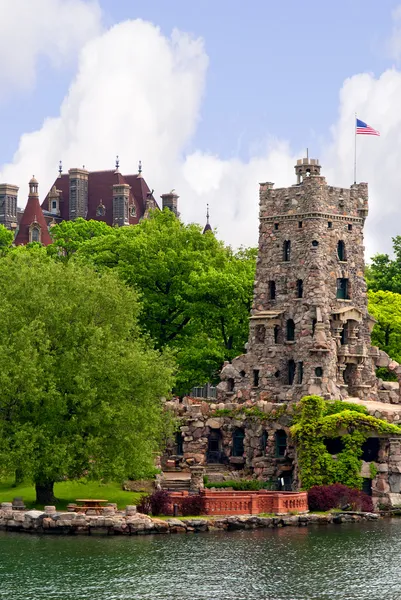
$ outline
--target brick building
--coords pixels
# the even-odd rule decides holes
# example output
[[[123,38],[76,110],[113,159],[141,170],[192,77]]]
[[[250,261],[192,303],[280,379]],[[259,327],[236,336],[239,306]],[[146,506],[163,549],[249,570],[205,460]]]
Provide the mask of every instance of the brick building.
[[[49,229],[51,225],[66,220],[73,220],[79,217],[102,221],[111,226],[124,226],[137,224],[142,218],[146,218],[150,210],[160,208],[153,195],[153,191],[149,188],[142,174],[141,163],[137,174],[125,175],[120,173],[118,160],[114,170],[95,171],[91,172],[83,168],[72,168],[66,174],[60,169],[59,175],[40,205],[38,191],[38,182],[33,178],[30,183],[30,190],[27,204],[24,210],[17,208],[18,186],[0,183],[0,223],[16,232],[15,245],[21,245],[37,239],[36,229],[40,231],[40,242],[46,245],[52,242],[44,224]],[[178,195],[173,191],[162,195],[162,208],[168,208],[178,215]],[[34,181],[35,192],[31,185]]]

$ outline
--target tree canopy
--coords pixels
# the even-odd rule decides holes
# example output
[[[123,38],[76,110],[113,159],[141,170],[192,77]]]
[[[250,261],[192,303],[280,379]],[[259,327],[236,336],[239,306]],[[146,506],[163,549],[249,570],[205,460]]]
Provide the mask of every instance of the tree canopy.
[[[193,385],[200,385],[215,377],[223,362],[243,352],[248,334],[248,320],[251,304],[256,258],[256,250],[242,250],[236,253],[219,242],[211,231],[205,234],[197,224],[184,225],[170,210],[151,212],[150,217],[134,227],[110,228],[108,233],[79,244],[75,254],[75,260],[88,262],[100,271],[113,270],[126,283],[138,292],[142,307],[140,322],[159,348],[169,347],[175,351],[179,366],[176,391],[187,394]]]
[[[80,217],[72,221],[64,221],[51,227],[50,231],[53,244],[48,249],[49,254],[54,255],[56,254],[66,260],[72,256],[83,242],[96,237],[106,235],[114,230],[104,222],[95,220],[86,220]]]
[[[37,501],[47,502],[52,499],[53,483],[61,479],[85,476],[92,478],[122,478],[129,475],[142,476],[153,466],[153,452],[158,451],[163,434],[164,422],[161,398],[169,393],[173,382],[173,367],[170,358],[153,349],[150,340],[142,337],[137,320],[139,309],[136,293],[123,284],[113,272],[97,273],[87,266],[71,260],[66,264],[54,260],[41,248],[17,248],[0,260],[0,428],[0,470],[5,474],[18,468],[37,485]]]
[[[393,243],[393,247],[394,257],[392,258],[387,254],[377,254],[372,258],[371,263],[366,269],[365,274],[369,290],[375,291],[390,291],[396,293],[401,294],[401,236],[397,236],[392,239]]]

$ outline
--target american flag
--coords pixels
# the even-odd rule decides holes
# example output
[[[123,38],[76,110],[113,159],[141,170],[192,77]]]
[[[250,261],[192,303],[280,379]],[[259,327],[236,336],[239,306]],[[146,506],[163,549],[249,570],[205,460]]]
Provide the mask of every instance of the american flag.
[[[380,132],[379,131],[374,129],[368,125],[364,122],[358,119],[356,119],[356,134],[373,135],[380,136]]]

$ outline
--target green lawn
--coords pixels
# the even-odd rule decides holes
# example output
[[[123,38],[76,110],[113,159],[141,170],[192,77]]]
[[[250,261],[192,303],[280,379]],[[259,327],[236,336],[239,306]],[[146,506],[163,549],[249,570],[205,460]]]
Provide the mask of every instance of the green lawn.
[[[56,483],[54,487],[55,495],[58,500],[56,503],[57,509],[64,510],[69,503],[74,502],[78,498],[106,499],[110,502],[117,503],[119,508],[123,508],[127,505],[137,504],[142,495],[141,493],[129,492],[122,490],[121,485],[116,483],[101,484],[96,482],[70,481]],[[26,506],[32,508],[43,508],[43,506],[35,504],[35,491],[34,486],[24,483],[16,487],[13,486],[12,480],[0,481],[0,502],[10,502],[17,496],[22,497]]]

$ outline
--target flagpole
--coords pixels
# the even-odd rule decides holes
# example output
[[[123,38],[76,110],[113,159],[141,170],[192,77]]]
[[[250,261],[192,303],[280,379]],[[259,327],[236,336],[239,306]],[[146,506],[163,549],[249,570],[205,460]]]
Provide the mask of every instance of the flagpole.
[[[355,111],[354,128],[354,134],[355,138],[354,143],[354,184],[356,184],[356,168],[357,160],[356,156],[357,140],[357,130],[356,126],[357,122],[357,114]]]

